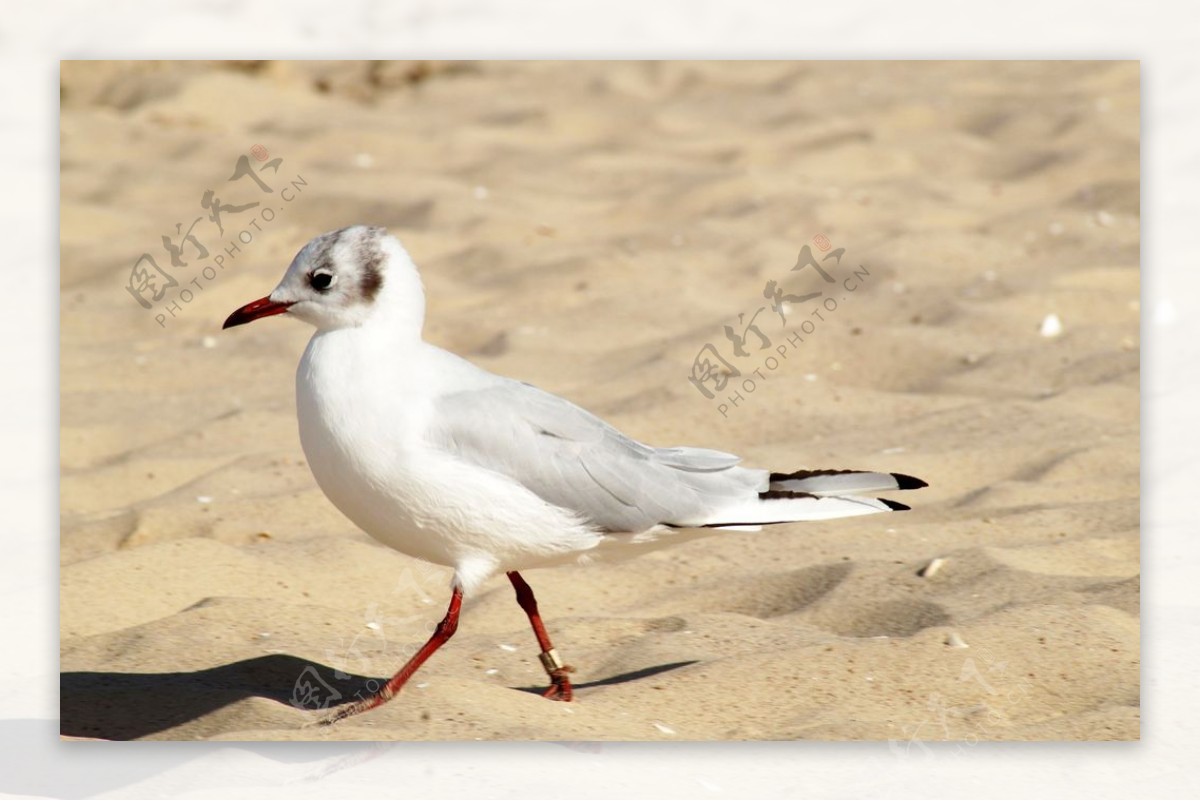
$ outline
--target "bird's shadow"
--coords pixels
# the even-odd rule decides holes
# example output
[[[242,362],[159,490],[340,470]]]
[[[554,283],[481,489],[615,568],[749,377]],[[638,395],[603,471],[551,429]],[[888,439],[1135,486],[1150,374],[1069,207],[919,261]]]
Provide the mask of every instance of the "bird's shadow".
[[[60,729],[62,735],[120,740],[136,739],[174,728],[247,698],[262,697],[309,711],[335,705],[371,691],[387,679],[347,674],[316,662],[284,654],[271,654],[191,672],[161,673],[69,672],[60,674]]]
[[[60,733],[65,736],[125,740],[138,739],[177,727],[247,698],[262,697],[306,711],[325,709],[372,693],[389,677],[370,677],[344,673],[326,665],[285,654],[272,654],[191,672],[163,673],[72,672],[60,674]],[[607,678],[575,685],[577,689],[622,684],[694,663],[680,662],[646,668]],[[513,689],[541,694],[545,688],[522,687]]]
[[[576,691],[597,687],[616,685],[647,678],[662,673],[695,664],[699,660],[689,660],[653,666],[601,679],[579,683],[572,682],[572,688]],[[530,686],[514,688],[525,692],[542,695],[547,689],[545,684],[538,686]]]

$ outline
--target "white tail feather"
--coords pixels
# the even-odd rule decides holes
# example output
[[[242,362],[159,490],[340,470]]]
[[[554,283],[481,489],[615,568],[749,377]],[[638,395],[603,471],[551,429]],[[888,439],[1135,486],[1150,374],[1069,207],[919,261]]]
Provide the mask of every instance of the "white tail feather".
[[[759,498],[723,508],[701,524],[708,527],[737,530],[744,527],[778,523],[824,520],[884,512],[907,508],[901,505],[874,498],[854,496],[817,496],[802,495],[795,497],[777,497]]]

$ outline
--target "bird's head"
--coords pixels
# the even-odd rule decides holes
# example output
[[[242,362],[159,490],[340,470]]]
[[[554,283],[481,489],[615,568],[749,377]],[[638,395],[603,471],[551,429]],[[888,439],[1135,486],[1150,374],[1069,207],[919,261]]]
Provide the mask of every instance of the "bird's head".
[[[390,323],[414,329],[419,334],[423,322],[424,306],[423,292],[415,266],[399,241],[382,227],[357,225],[322,234],[309,242],[297,253],[280,282],[269,295],[239,308],[226,319],[223,328],[238,326],[265,317],[283,314],[303,320],[323,331],[362,326],[368,323]]]

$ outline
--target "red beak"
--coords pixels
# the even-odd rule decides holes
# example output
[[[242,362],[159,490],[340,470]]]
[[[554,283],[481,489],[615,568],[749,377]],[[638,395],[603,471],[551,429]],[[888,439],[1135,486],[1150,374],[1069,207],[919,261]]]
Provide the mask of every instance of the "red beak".
[[[264,297],[243,306],[235,311],[227,318],[222,327],[224,329],[248,323],[261,318],[281,314],[287,311],[291,304],[271,301],[268,297]]]

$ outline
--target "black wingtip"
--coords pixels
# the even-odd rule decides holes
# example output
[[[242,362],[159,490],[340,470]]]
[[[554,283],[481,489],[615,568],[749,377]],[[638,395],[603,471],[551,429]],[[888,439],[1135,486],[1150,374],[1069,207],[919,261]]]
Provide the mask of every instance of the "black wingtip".
[[[911,509],[911,507],[901,503],[887,499],[880,498],[878,500],[885,504],[893,511],[906,511]]]
[[[903,490],[916,489],[927,487],[928,483],[916,477],[904,474],[892,473],[893,478],[897,481],[899,489]]]

